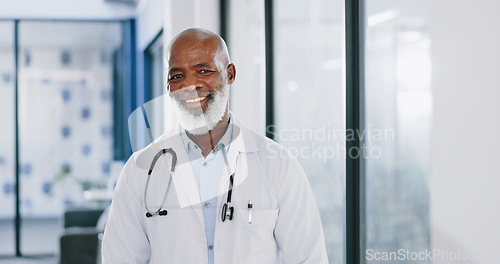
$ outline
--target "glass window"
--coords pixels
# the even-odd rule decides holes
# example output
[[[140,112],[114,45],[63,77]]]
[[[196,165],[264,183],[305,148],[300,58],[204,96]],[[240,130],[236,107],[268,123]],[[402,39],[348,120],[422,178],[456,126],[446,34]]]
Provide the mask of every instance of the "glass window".
[[[2,107],[0,113],[0,121],[3,127],[0,130],[0,208],[0,233],[2,238],[0,240],[0,255],[10,255],[14,254],[15,237],[14,228],[15,204],[15,104],[15,66],[14,43],[14,23],[10,21],[0,21],[0,104]]]
[[[265,24],[264,17],[264,0],[232,0],[227,2],[229,3],[229,39],[227,40],[232,61],[235,65],[236,69],[236,79],[231,88],[231,94],[230,109],[244,122],[253,129],[265,135],[265,52],[264,39],[265,33],[264,28]],[[249,108],[248,102],[252,102],[252,108]]]
[[[144,108],[146,115],[143,116],[148,118],[148,123],[151,129],[151,135],[147,134],[144,147],[146,146],[166,131],[164,125],[164,107],[166,98],[162,97],[165,93],[165,83],[166,81],[164,77],[164,55],[163,34],[159,34],[146,50],[145,53],[145,76],[147,79],[146,83],[147,83],[149,87],[145,87],[146,92]]]
[[[288,149],[298,158],[308,177],[321,215],[329,259],[330,263],[344,263],[345,173],[345,114],[343,77],[345,72],[343,60],[344,48],[344,0],[276,0],[274,8],[275,94],[275,116],[276,124],[274,138]]]
[[[145,55],[147,58],[149,72],[146,72],[147,76],[150,80],[150,86],[145,88],[151,93],[145,101],[148,101],[164,94],[164,90],[165,78],[163,78],[164,59],[163,38],[163,34],[159,34],[146,50]]]
[[[60,223],[58,220],[67,206],[94,205],[92,201],[86,200],[83,195],[84,191],[97,188],[106,188],[113,156],[113,69],[113,55],[121,46],[121,22],[58,22],[22,21],[19,25],[19,93],[20,153],[21,215],[23,219],[21,231],[21,251],[26,254],[53,253],[57,252]]]
[[[364,257],[368,263],[379,263],[373,257],[375,252],[396,252],[400,249],[406,249],[413,252],[420,252],[430,248],[429,211],[429,190],[428,181],[430,166],[430,131],[432,112],[432,100],[430,82],[430,42],[428,32],[426,1],[416,0],[403,1],[393,0],[366,1],[365,64],[365,106],[364,119],[365,135],[364,142],[371,155],[365,157],[364,179],[365,185],[364,193],[365,197],[364,212],[365,246]]]

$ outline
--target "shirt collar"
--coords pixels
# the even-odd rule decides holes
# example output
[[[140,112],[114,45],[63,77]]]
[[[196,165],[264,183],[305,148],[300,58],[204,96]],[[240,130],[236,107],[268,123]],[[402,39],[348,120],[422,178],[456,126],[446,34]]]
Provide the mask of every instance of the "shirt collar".
[[[229,124],[223,136],[216,145],[214,149],[223,149],[221,148],[228,146],[225,149],[226,153],[229,149],[229,145],[230,146],[233,134],[233,119],[231,113],[229,113]],[[187,134],[183,128],[181,126],[180,131],[180,132],[184,147],[187,153],[196,149],[200,151],[198,146],[187,136]]]

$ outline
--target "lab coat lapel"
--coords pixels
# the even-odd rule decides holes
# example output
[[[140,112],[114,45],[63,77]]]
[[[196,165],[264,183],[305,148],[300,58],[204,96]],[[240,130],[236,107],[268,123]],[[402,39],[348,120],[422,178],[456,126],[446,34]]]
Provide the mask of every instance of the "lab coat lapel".
[[[219,188],[219,196],[221,196],[228,191],[229,181],[230,176],[234,174],[234,182],[233,187],[238,185],[247,177],[248,173],[248,166],[246,158],[247,157],[243,154],[249,151],[249,149],[255,149],[252,147],[248,148],[245,144],[249,144],[253,146],[253,142],[249,141],[249,138],[244,137],[247,133],[238,120],[232,115],[234,121],[233,130],[232,141],[227,154],[227,162],[224,166],[221,177]]]
[[[178,162],[174,173],[173,182],[178,194],[178,198],[181,209],[182,208],[198,204],[200,204],[200,200],[197,186],[189,159],[182,143],[180,136],[176,136],[174,148],[177,154]]]

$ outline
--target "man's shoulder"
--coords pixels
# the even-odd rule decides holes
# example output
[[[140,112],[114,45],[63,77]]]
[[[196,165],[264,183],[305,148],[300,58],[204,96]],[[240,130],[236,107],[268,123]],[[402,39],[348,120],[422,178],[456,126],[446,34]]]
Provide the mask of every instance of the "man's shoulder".
[[[291,158],[290,152],[283,146],[273,140],[258,132],[248,127],[244,124],[240,123],[241,129],[245,130],[244,135],[245,139],[253,142],[256,146],[258,151],[266,157],[273,158],[273,159],[278,158]]]

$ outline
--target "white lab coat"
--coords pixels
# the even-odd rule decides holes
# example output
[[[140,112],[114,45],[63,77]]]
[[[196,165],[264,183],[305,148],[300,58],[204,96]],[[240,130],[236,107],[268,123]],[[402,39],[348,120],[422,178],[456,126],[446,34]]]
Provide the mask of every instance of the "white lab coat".
[[[218,211],[215,230],[214,255],[215,264],[249,263],[253,264],[302,263],[320,264],[328,263],[320,217],[307,179],[298,161],[292,157],[288,151],[274,142],[245,127],[232,114],[234,123],[233,140],[227,154],[229,168],[225,167],[221,175],[218,200]],[[134,153],[125,165],[117,183],[104,235],[102,249],[103,263],[150,263],[207,264],[207,247],[202,209],[195,179],[177,127],[141,151]],[[178,161],[164,208],[168,210],[168,215],[147,218],[144,202],[144,193],[148,170],[152,159],[162,148],[173,148],[177,154]],[[168,181],[171,158],[169,154],[165,154],[158,161],[153,171],[146,196],[148,208],[152,211],[157,211],[164,196]],[[232,200],[235,212],[233,220],[223,222],[220,217],[222,205],[226,202],[229,178],[235,172]],[[252,224],[249,223],[248,200],[253,202]]]

